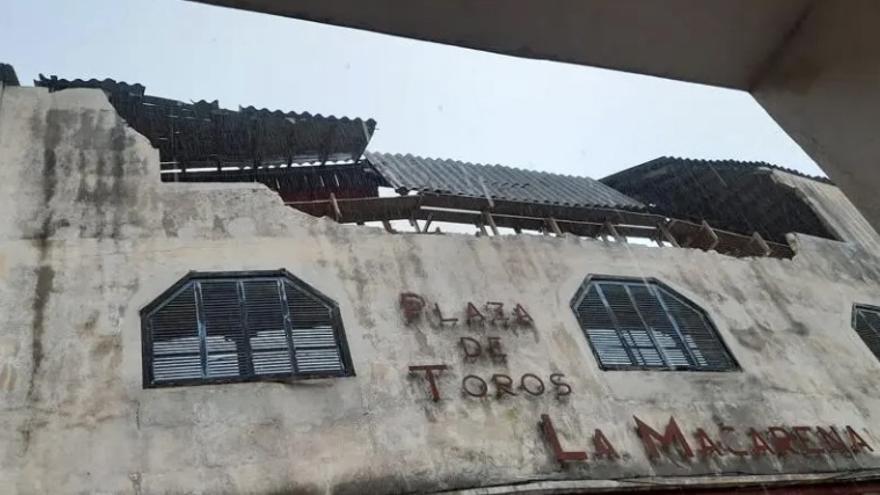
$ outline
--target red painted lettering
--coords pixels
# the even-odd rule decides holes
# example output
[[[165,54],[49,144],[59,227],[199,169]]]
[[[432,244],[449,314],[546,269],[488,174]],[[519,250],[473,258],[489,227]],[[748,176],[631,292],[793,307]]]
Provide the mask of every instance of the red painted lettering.
[[[479,310],[470,302],[468,302],[466,310],[466,321],[469,327],[474,324],[483,325],[485,322],[485,318]]]
[[[686,439],[672,416],[667,425],[663,434],[661,434],[643,422],[638,417],[633,416],[636,423],[636,430],[650,459],[660,457],[662,451],[669,451],[674,444],[677,448],[682,458],[685,459],[693,457],[693,452],[688,444]],[[659,449],[655,442],[659,442]]]
[[[468,337],[460,337],[460,344],[464,353],[464,357],[472,359],[476,358],[480,356],[482,352],[482,348],[480,343],[475,339]]]
[[[850,441],[850,447],[853,453],[860,453],[864,448],[868,451],[873,452],[873,450],[863,438],[850,426],[846,426],[846,430]]]
[[[759,456],[764,455],[768,452],[773,454],[773,451],[770,446],[756,429],[752,428],[748,430],[748,434],[752,441],[752,445],[751,454],[754,456]]]
[[[776,455],[781,457],[785,456],[789,453],[797,454],[798,452],[793,445],[795,439],[785,428],[776,426],[768,428],[768,436],[772,444]]]
[[[456,326],[458,322],[458,318],[445,318],[439,306],[436,302],[433,311],[438,320],[441,326],[448,325],[452,326]]]
[[[533,396],[539,396],[543,394],[545,390],[545,386],[543,382],[539,377],[531,373],[527,373],[522,376],[520,382],[520,388],[524,389],[527,393]],[[527,378],[530,378],[532,383],[532,387],[530,387],[526,384],[527,382]]]
[[[600,429],[595,429],[592,439],[595,451],[594,457],[604,458],[609,460],[618,459],[619,456],[613,446]]]
[[[466,375],[462,381],[462,388],[464,392],[473,397],[481,398],[486,396],[488,392],[488,384],[481,378],[474,375]],[[475,392],[470,385],[468,386],[468,383],[476,383],[477,389]]]
[[[400,304],[406,323],[409,324],[421,318],[423,310],[426,304],[424,298],[417,294],[410,292],[405,292],[400,294]]]
[[[556,459],[560,463],[568,461],[583,461],[587,459],[587,452],[579,451],[565,451],[562,447],[554,426],[548,415],[542,413],[539,425],[543,433],[545,438],[549,443]]]
[[[506,358],[506,354],[502,350],[501,345],[501,341],[499,337],[487,337],[488,343],[487,348],[489,356],[495,359],[502,361]]]
[[[559,399],[566,396],[570,395],[572,393],[572,389],[570,385],[561,380],[566,376],[560,373],[554,373],[550,375],[549,380],[556,390],[556,398]]]
[[[820,448],[816,448],[813,443],[813,439],[809,435],[813,428],[808,426],[794,426],[792,430],[799,446],[799,451],[806,454],[819,454],[824,453],[824,450]]]
[[[511,377],[507,375],[503,374],[494,374],[491,379],[496,389],[496,398],[500,398],[506,394],[513,395],[513,396],[518,395],[513,391],[512,384],[513,386],[513,381]]]
[[[820,427],[816,427],[816,433],[826,450],[830,453],[841,453],[850,454],[851,452],[835,428],[831,427],[827,431]]]
[[[698,428],[694,435],[698,444],[698,454],[702,457],[708,457],[712,455],[723,456],[724,452],[721,447],[712,440],[703,428]]]
[[[505,314],[503,308],[503,303],[499,302],[487,302],[486,307],[487,311],[491,314],[491,321],[492,325],[496,326],[500,326],[506,328],[509,324],[509,318]]]
[[[448,368],[446,364],[441,364],[437,365],[413,365],[409,366],[410,372],[424,371],[430,388],[432,398],[435,402],[440,400],[440,393],[436,381],[435,372],[439,373],[439,372]]]
[[[518,325],[525,326],[533,326],[533,320],[529,314],[521,304],[517,303],[514,309],[515,320]]]
[[[724,445],[728,452],[732,453],[734,455],[741,457],[748,455],[749,452],[747,450],[737,449],[733,447],[729,441],[724,440],[727,433],[732,433],[736,430],[731,427],[723,425],[719,425],[720,434]]]

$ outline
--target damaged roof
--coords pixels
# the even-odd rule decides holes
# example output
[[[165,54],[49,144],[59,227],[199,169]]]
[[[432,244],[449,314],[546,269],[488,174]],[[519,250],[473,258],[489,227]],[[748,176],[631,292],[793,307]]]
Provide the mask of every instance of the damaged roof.
[[[12,65],[0,62],[0,83],[9,86],[19,86],[19,81],[17,77],[16,73]]]
[[[400,192],[413,191],[431,194],[441,194],[509,200],[529,203],[639,210],[645,208],[642,203],[595,180],[588,178],[521,169],[499,165],[486,165],[450,160],[427,158],[408,155],[367,152],[365,156],[367,161],[389,185]]]
[[[328,199],[332,193],[338,198],[378,197],[378,187],[385,182],[364,162],[359,163],[266,167],[216,171],[212,170],[197,173],[175,174],[175,180],[182,182],[259,182],[278,192],[285,202],[295,202]]]
[[[188,169],[199,168],[250,167],[256,168],[284,164],[337,161],[356,161],[362,155],[376,127],[376,122],[371,119],[367,120],[248,107],[236,111],[221,108],[217,100],[188,103],[149,95],[142,84],[130,84],[109,79],[62,79],[55,76],[47,78],[41,74],[34,84],[55,91],[70,88],[95,88],[104,90],[117,111],[129,125],[149,139],[153,146],[159,149],[163,170],[173,170],[177,174],[186,174]]]
[[[785,234],[794,232],[827,238],[836,239],[821,219],[793,188],[774,179],[773,172],[780,171],[808,178],[819,182],[830,183],[827,179],[809,176],[793,170],[761,162],[745,162],[730,160],[699,160],[674,157],[661,157],[603,178],[601,182],[646,204],[650,211],[670,217],[709,222],[711,226],[736,232],[758,232],[764,239],[785,243]]]

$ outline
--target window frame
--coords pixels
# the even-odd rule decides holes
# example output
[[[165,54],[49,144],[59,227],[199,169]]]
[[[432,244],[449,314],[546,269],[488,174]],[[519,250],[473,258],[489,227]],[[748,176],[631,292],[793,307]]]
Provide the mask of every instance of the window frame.
[[[157,388],[268,381],[273,382],[286,382],[324,378],[336,378],[356,376],[339,307],[336,301],[284,269],[273,270],[227,271],[191,271],[160,294],[140,310],[141,329],[142,381],[143,388]],[[296,372],[295,362],[291,362],[292,372],[230,377],[206,377],[156,381],[153,375],[153,341],[149,318],[153,312],[159,309],[185,289],[194,281],[217,280],[241,281],[265,279],[285,280],[296,288],[314,297],[329,307],[331,324],[343,367],[342,372]]]
[[[851,309],[851,328],[864,348],[880,362],[880,353],[875,353],[874,351],[862,336],[857,328],[856,329],[858,314],[859,310],[866,310],[880,314],[880,306],[858,303],[853,303]],[[878,338],[880,338],[880,332],[877,332],[872,329]]]
[[[580,333],[585,339],[595,359],[598,368],[603,371],[647,371],[700,373],[698,372],[718,373],[741,372],[743,369],[727,344],[725,340],[707,312],[701,306],[663,282],[653,277],[638,277],[590,274],[582,281],[570,303],[574,318]],[[634,364],[624,365],[610,365],[604,364],[592,340],[581,323],[578,308],[587,295],[591,284],[603,282],[641,284],[650,287],[652,284],[668,292],[674,297],[678,298],[680,303],[684,304],[699,314],[705,322],[720,346],[730,361],[730,366],[726,368],[721,367],[669,366],[654,366]],[[666,314],[672,324],[677,328],[679,323],[673,319],[664,301],[660,299]],[[658,353],[662,356],[662,352],[653,337],[649,335]],[[615,332],[619,332],[615,325]],[[684,352],[691,352],[688,348]]]

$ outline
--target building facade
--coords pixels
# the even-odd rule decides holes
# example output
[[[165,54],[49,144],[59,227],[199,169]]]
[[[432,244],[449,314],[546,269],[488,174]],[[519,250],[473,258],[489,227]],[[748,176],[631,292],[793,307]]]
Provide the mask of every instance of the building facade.
[[[403,214],[417,226],[412,233],[342,223],[379,220],[382,216],[354,218],[368,204],[345,202],[329,192],[300,209],[292,208],[265,182],[164,181],[161,151],[128,123],[99,87],[24,87],[7,83],[0,87],[0,368],[0,485],[8,493],[429,493],[459,490],[475,493],[776,489],[868,492],[877,474],[880,407],[875,306],[880,306],[880,264],[877,235],[834,185],[773,168],[753,167],[811,208],[828,237],[788,231],[783,240],[770,238],[783,224],[763,224],[764,235],[714,228],[725,214],[700,222],[683,214],[679,224],[710,227],[657,238],[660,247],[623,242],[645,214],[670,219],[673,206],[639,189],[639,176],[609,187],[632,203],[616,221],[579,221],[565,215],[546,217],[542,235],[434,235],[411,208]],[[527,214],[483,211],[489,230],[527,225]],[[518,198],[483,193],[499,211]],[[355,156],[367,143],[344,141]],[[604,227],[591,238],[577,228]],[[305,212],[326,206],[320,218]]]

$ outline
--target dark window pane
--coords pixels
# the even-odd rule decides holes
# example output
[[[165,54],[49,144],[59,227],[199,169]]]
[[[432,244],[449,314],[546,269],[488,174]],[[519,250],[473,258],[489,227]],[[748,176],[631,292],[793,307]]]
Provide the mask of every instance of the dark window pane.
[[[863,306],[858,306],[854,308],[855,316],[853,323],[857,333],[874,355],[880,358],[880,308],[876,308]]]
[[[248,328],[249,342],[252,352],[254,372],[259,375],[265,374],[291,373],[293,369],[287,334],[285,328],[285,312],[279,282],[275,280],[257,280],[243,282]]]
[[[573,303],[573,308],[580,324],[603,369],[621,369],[634,368],[700,370],[729,370],[737,368],[708,318],[694,305],[657,283],[628,280],[601,279],[590,281]]]
[[[321,374],[321,373],[336,374],[343,372],[344,368],[334,326],[333,309],[315,297],[290,283],[285,283],[287,301],[292,323],[292,339],[296,364],[299,372]]]
[[[200,281],[203,320],[205,325],[207,360],[207,377],[234,377],[248,374],[249,364],[247,345],[243,323],[242,310],[238,292],[238,283],[234,281]]]
[[[696,310],[687,302],[663,288],[659,288],[665,304],[678,327],[688,348],[694,356],[698,367],[713,369],[725,369],[733,367],[733,362],[727,351],[718,337],[715,330],[702,313]]]
[[[193,285],[189,284],[153,312],[149,319],[149,324],[152,337],[152,372],[155,381],[168,381],[198,378],[203,377],[195,293]]]
[[[261,272],[253,275],[214,274],[188,279],[168,296],[151,304],[144,314],[144,333],[145,385],[180,384],[251,380],[264,376],[331,375],[339,376],[351,373],[345,349],[341,323],[336,305],[306,286],[278,273]]]

